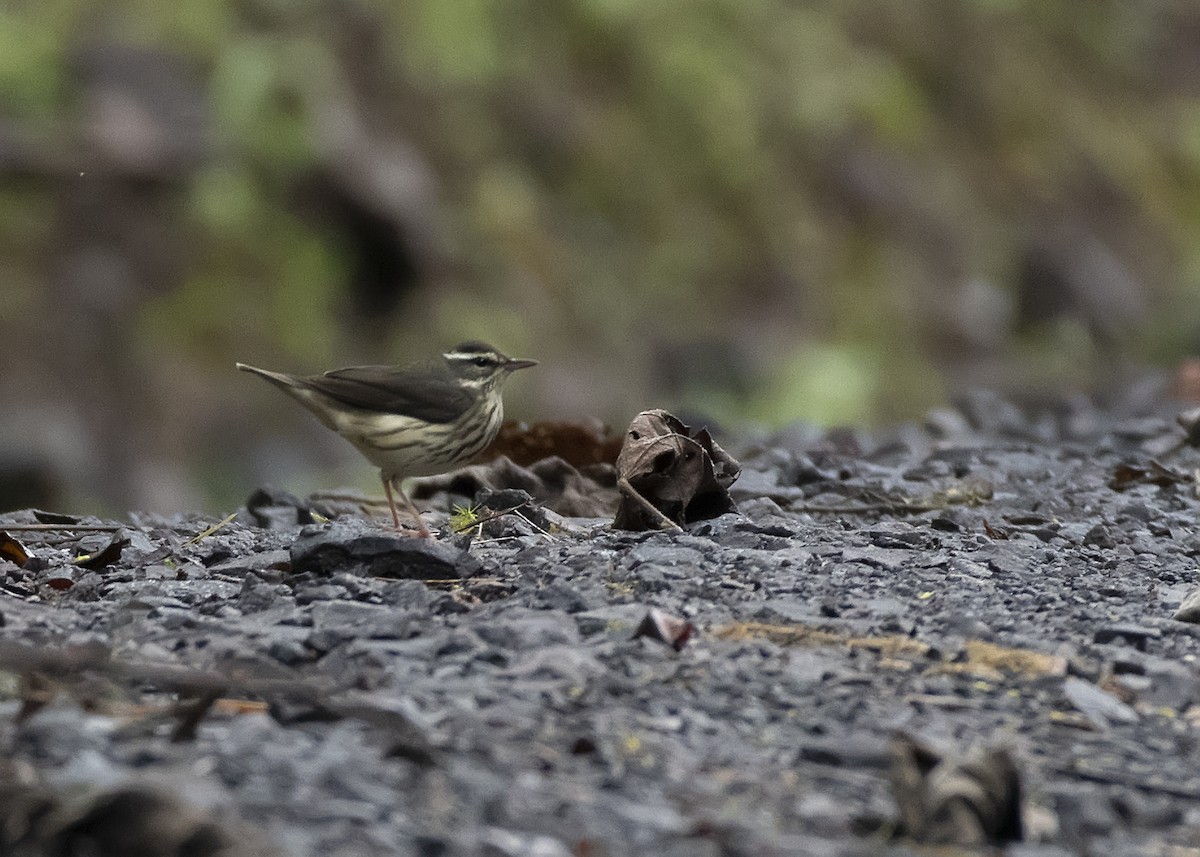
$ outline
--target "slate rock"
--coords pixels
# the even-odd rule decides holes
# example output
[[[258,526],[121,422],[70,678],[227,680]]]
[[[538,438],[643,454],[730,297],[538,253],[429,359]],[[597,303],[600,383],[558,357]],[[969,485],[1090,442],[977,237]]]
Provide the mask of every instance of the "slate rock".
[[[475,631],[485,642],[503,649],[526,649],[579,642],[579,633],[575,621],[565,613],[549,610],[530,610],[514,608],[505,612],[502,618],[483,617],[474,626]]]
[[[959,440],[969,437],[972,433],[972,425],[959,409],[944,407],[934,407],[927,412],[924,419],[924,429],[935,438],[945,440]]]
[[[539,605],[551,609],[561,610],[568,613],[579,613],[600,605],[600,598],[591,597],[578,587],[562,579],[555,579],[537,591],[536,598]]]
[[[295,603],[300,606],[326,601],[331,601],[345,598],[349,594],[344,587],[330,583],[311,580],[305,580],[293,586]]]
[[[298,640],[290,639],[275,639],[268,647],[267,652],[269,656],[283,665],[292,667],[310,663],[315,659],[316,652]]]
[[[672,544],[642,544],[630,551],[628,555],[629,561],[633,567],[646,563],[662,566],[678,566],[693,567],[700,564],[704,561],[704,555],[699,551],[692,548],[676,546]]]
[[[913,554],[911,550],[870,546],[863,547],[848,547],[842,551],[842,560],[848,563],[861,563],[875,567],[887,572],[897,572],[913,562]]]
[[[242,553],[208,566],[211,573],[237,576],[268,569],[289,570],[291,566],[291,557],[289,551],[281,549]]]
[[[1097,628],[1093,635],[1093,641],[1098,644],[1116,643],[1131,646],[1139,651],[1146,652],[1149,640],[1161,638],[1162,634],[1160,629],[1127,623],[1114,623]]]
[[[282,601],[293,601],[291,588],[281,583],[266,582],[253,575],[249,575],[243,579],[242,588],[237,598],[237,605],[244,615],[260,612],[278,604]]]
[[[305,528],[291,546],[290,553],[293,570],[299,572],[309,571],[324,575],[345,571],[372,577],[424,580],[463,578],[478,574],[481,570],[480,564],[468,551],[431,539],[410,537],[353,522],[334,522],[326,526]]]
[[[1173,614],[1172,618],[1178,621],[1196,624],[1200,624],[1200,589],[1196,589],[1187,595]]]
[[[1078,678],[1070,677],[1063,682],[1063,694],[1067,699],[1088,721],[1101,728],[1118,724],[1129,724],[1138,721],[1139,717],[1135,710],[1098,686]]]
[[[886,769],[890,763],[891,753],[889,741],[883,735],[863,733],[831,736],[814,736],[801,739],[797,755],[798,760],[824,765],[839,767]]]
[[[382,602],[395,608],[421,612],[428,610],[433,600],[433,595],[427,585],[417,580],[388,580],[383,582],[379,592],[379,596]]]
[[[415,617],[411,613],[398,611],[389,606],[373,605],[350,601],[328,601],[312,605],[311,615],[313,628],[318,631],[330,629],[344,630],[355,636],[389,639],[405,638],[413,634]]]
[[[1122,823],[1112,803],[1104,792],[1094,786],[1086,785],[1069,787],[1056,787],[1050,797],[1060,825],[1060,835],[1068,841],[1077,842],[1087,841],[1093,837],[1105,837]]]
[[[749,470],[743,469],[738,480],[729,489],[730,495],[739,503],[739,508],[745,515],[746,509],[742,507],[742,500],[756,502],[768,498],[775,500],[790,500],[802,497],[803,493],[798,487],[779,485],[777,471]]]
[[[632,604],[613,605],[574,614],[576,625],[580,634],[585,637],[591,637],[598,634],[606,634],[615,639],[628,639],[643,619],[648,609],[644,604],[630,603]]]

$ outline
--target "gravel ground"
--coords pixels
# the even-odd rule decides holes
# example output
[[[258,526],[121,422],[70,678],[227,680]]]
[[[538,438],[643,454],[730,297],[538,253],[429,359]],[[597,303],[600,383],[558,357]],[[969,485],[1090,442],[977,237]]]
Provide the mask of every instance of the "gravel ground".
[[[743,474],[733,489],[740,510],[672,534],[613,532],[602,519],[563,518],[535,507],[488,522],[481,533],[450,538],[444,513],[428,517],[444,534],[430,544],[355,518],[283,527],[297,512],[282,500],[274,530],[251,525],[248,513],[205,536],[215,520],[133,517],[119,533],[15,529],[47,518],[27,511],[0,517],[31,558],[0,548],[0,794],[7,854],[535,855],[539,857],[910,854],[923,852],[900,830],[889,775],[892,736],[903,732],[951,755],[1004,747],[1021,775],[1024,840],[1007,845],[1010,855],[1200,855],[1199,626],[1171,618],[1196,585],[1198,452],[1166,416],[1111,416],[1080,400],[1033,418],[983,393],[958,408],[931,415],[928,430],[781,436],[742,454]],[[652,609],[690,622],[690,635],[670,646],[642,625]],[[73,836],[102,843],[91,850],[54,851]]]

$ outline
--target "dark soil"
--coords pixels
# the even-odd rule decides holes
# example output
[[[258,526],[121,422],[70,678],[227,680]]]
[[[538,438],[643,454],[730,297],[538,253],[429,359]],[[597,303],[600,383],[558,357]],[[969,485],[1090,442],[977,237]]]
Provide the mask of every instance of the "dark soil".
[[[983,396],[933,419],[934,429],[773,440],[742,455],[743,475],[733,488],[740,512],[689,525],[683,534],[613,532],[604,520],[563,518],[534,507],[489,521],[480,535],[450,537],[445,513],[428,516],[443,535],[429,544],[352,517],[288,528],[286,500],[272,530],[236,521],[196,539],[214,520],[158,520],[142,514],[118,533],[9,531],[32,555],[26,563],[10,544],[0,561],[0,741],[8,854],[234,854],[266,845],[290,855],[513,855],[547,857],[912,854],[889,783],[889,741],[901,731],[953,755],[991,746],[1007,748],[1021,775],[1024,840],[1008,846],[1010,854],[1200,854],[1200,627],[1170,618],[1196,583],[1198,453],[1166,416],[1112,417],[1080,403],[1035,417]],[[677,647],[636,632],[652,607],[692,623],[692,634]],[[0,516],[0,528],[47,519],[25,512]],[[52,851],[83,840],[102,844],[91,851]]]

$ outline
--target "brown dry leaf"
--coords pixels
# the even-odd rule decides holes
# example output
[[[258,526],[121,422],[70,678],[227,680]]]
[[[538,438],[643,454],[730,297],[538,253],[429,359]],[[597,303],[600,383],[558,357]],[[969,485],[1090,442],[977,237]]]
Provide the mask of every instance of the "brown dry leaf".
[[[1006,674],[1030,677],[1066,675],[1067,663],[1063,657],[1027,649],[1003,646],[979,640],[968,640],[963,644],[964,660],[951,662],[942,661],[928,662],[929,645],[906,635],[897,634],[854,637],[801,624],[778,624],[755,622],[739,622],[714,630],[713,635],[721,639],[736,640],[763,638],[782,646],[830,647],[837,646],[869,651],[891,660],[905,659],[916,663],[928,675],[953,673],[978,676],[982,678],[998,678]]]
[[[983,522],[984,533],[990,538],[996,540],[1001,540],[1008,539],[1010,535],[1009,531],[1004,528],[998,528],[991,525],[989,521],[985,518]]]
[[[721,639],[738,640],[764,638],[782,646],[830,647],[839,646],[870,651],[888,658],[924,658],[931,648],[926,644],[902,634],[850,637],[831,631],[800,624],[777,624],[757,622],[739,622],[717,629],[713,634]]]
[[[51,588],[57,591],[64,591],[71,588],[75,584],[76,571],[69,567],[56,567],[42,582]]]
[[[986,679],[998,679],[1006,675],[1017,675],[1029,677],[1052,676],[1062,676],[1066,674],[1067,662],[1064,657],[1026,649],[1003,646],[980,640],[967,640],[962,647],[966,658],[960,661],[944,662],[935,665],[926,671],[926,675],[964,674]]]
[[[945,755],[908,736],[900,735],[892,744],[889,780],[899,812],[899,832],[924,843],[966,846],[976,846],[1022,840],[1023,836],[1021,776],[1009,751],[997,748],[975,748],[960,756]]]
[[[1139,484],[1151,484],[1163,487],[1178,484],[1188,484],[1194,480],[1191,476],[1168,467],[1152,459],[1146,465],[1122,464],[1115,468],[1109,482],[1109,487],[1116,491],[1120,492]]]
[[[678,651],[682,650],[694,632],[694,625],[688,620],[668,614],[656,608],[651,608],[636,629],[633,638],[646,637],[666,644]]]
[[[980,640],[967,640],[964,645],[968,664],[994,669],[1002,673],[1022,674],[1029,676],[1064,676],[1068,665],[1066,658],[1060,655],[1054,655],[1023,648],[1003,646]]]
[[[97,570],[117,562],[120,558],[123,550],[130,542],[129,536],[125,532],[118,531],[101,549],[90,554],[86,554],[75,558],[74,563],[80,567],[92,570]]]
[[[846,642],[847,638],[834,632],[799,624],[777,624],[758,622],[736,622],[717,629],[713,632],[717,638],[738,641],[756,638],[764,638],[782,646],[794,645],[815,647],[840,645]]]
[[[495,440],[477,457],[477,461],[489,461],[499,456],[504,456],[521,466],[528,466],[545,458],[556,457],[577,468],[598,464],[615,464],[624,438],[613,433],[609,427],[599,422],[546,421],[530,424],[508,421],[503,424]]]
[[[0,559],[5,559],[20,567],[24,567],[29,560],[28,553],[22,544],[8,533],[0,530]]]
[[[618,484],[621,496],[614,524],[615,528],[633,530],[677,529],[679,524],[718,516],[736,508],[727,490],[740,474],[740,465],[713,440],[706,429],[695,432],[667,411],[659,409],[641,412],[631,422],[617,460]]]

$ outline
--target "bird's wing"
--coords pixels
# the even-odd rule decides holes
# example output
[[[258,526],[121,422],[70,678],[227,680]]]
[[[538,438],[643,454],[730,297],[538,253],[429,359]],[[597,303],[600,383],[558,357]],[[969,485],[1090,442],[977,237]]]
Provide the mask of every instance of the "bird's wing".
[[[401,414],[434,423],[448,423],[459,417],[469,409],[472,400],[444,367],[432,364],[415,368],[376,366],[352,367],[334,370],[304,379],[305,386],[340,403],[365,410]]]

